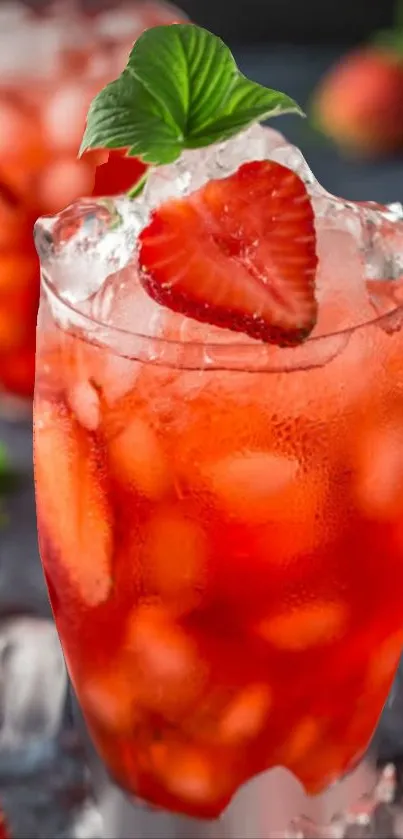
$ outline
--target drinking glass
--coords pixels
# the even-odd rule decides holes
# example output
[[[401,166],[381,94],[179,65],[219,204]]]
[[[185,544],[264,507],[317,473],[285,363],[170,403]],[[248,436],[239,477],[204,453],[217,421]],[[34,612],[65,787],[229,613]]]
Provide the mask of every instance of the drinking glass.
[[[145,28],[178,20],[180,15],[174,8],[158,0],[136,0],[130,3],[121,2],[117,5],[97,4],[90,10],[82,4],[61,1],[54,3],[41,3],[34,10],[24,3],[2,3],[0,9],[0,205],[0,413],[11,418],[31,412],[34,378],[36,321],[39,295],[39,267],[32,239],[32,226],[39,214],[53,213],[80,196],[106,191],[105,177],[96,176],[96,164],[104,159],[93,153],[78,161],[77,156],[89,103],[97,91],[122,71],[132,44]],[[128,183],[119,183],[118,192],[133,184],[133,172],[128,170]]]
[[[400,273],[403,235],[402,209],[339,204],[330,204],[317,220],[320,246],[319,283],[327,285],[326,319],[310,339],[297,348],[280,349],[223,330],[211,329],[164,310],[151,301],[138,283],[135,264],[124,256],[133,245],[136,210],[119,201],[79,202],[58,216],[37,222],[36,242],[42,265],[34,413],[35,476],[40,549],[51,602],[72,683],[97,753],[91,758],[96,785],[102,796],[108,836],[195,837],[341,836],[351,814],[369,811],[377,778],[366,752],[392,684],[403,644],[403,342]],[[374,303],[365,315],[361,292],[368,276]]]

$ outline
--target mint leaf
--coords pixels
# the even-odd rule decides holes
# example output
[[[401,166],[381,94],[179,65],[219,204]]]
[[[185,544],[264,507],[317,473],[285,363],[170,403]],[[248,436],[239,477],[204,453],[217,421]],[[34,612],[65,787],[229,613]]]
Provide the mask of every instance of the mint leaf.
[[[97,148],[127,148],[129,155],[140,157],[145,163],[159,165],[174,162],[185,148],[198,148],[227,139],[257,121],[286,112],[302,113],[297,104],[288,96],[255,83],[241,74],[230,51],[220,39],[206,30],[191,24],[175,24],[148,29],[136,42],[129,57],[128,65],[118,79],[108,85],[95,97],[88,112],[87,123],[80,151]]]
[[[174,161],[180,154],[183,147],[180,135],[176,138],[171,125],[166,122],[164,111],[138,80],[126,69],[119,78],[110,84],[96,96],[90,106],[87,118],[87,126],[79,154],[90,148],[129,148],[129,154],[141,158],[146,163],[162,164]]]
[[[269,90],[262,86],[251,81],[239,73],[239,77],[232,89],[224,108],[210,123],[189,134],[187,141],[187,148],[195,148],[228,139],[254,122],[262,120],[292,111],[302,113],[291,99],[280,92]]]

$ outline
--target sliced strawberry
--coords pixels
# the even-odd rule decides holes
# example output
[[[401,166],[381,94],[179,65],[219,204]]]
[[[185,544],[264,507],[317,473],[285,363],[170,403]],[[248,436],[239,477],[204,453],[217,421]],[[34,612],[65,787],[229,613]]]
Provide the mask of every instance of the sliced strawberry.
[[[162,205],[153,213],[150,224],[141,233],[139,239],[139,260],[144,288],[157,302],[200,321],[246,333],[254,338],[281,345],[295,345],[305,339],[314,327],[317,313],[314,284],[317,261],[313,210],[303,182],[288,168],[270,161],[245,163],[232,175],[224,179],[210,181],[201,189],[180,200],[170,200]]]
[[[93,440],[80,426],[63,404],[57,404],[38,397],[36,401],[34,447],[36,494],[39,517],[49,540],[72,584],[88,607],[95,607],[107,600],[112,587],[111,565],[112,549],[112,519],[105,488],[105,478],[103,466]],[[44,562],[54,562],[44,555]]]

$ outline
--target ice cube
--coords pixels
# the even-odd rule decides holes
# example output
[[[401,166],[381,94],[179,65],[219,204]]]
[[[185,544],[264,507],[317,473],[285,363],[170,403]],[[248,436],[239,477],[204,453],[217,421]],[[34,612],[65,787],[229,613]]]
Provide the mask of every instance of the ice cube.
[[[27,618],[5,620],[0,627],[0,701],[2,713],[2,722],[0,730],[0,749],[26,747],[29,742],[44,738],[50,738],[56,734],[60,725],[67,683],[64,661],[54,624],[47,620]]]
[[[386,280],[401,279],[403,275],[403,209],[401,205],[390,205],[392,206],[374,210],[367,208],[362,210],[365,219],[366,245],[366,275],[369,280]]]
[[[200,154],[197,152],[184,152],[180,159],[173,164],[159,167],[152,171],[149,176],[144,191],[144,200],[147,206],[150,210],[155,209],[160,203],[171,198],[181,197],[189,193],[203,183],[203,168],[201,165],[205,151],[201,150]],[[201,184],[197,182],[198,172],[201,172]]]
[[[247,130],[223,143],[215,144],[210,147],[183,152],[178,161],[173,164],[160,167],[151,172],[144,193],[144,199],[150,211],[158,206],[161,202],[170,198],[182,197],[203,186],[208,180],[227,177],[248,161],[269,159],[276,149],[286,143],[284,138],[278,131],[258,125],[254,125]]]
[[[153,301],[145,292],[139,282],[136,265],[130,262],[127,266],[110,275],[98,291],[87,301],[86,311],[93,322],[105,326],[97,329],[97,338],[104,341],[112,351],[105,356],[102,374],[97,380],[108,403],[112,404],[132,388],[141,369],[138,359],[146,357],[151,360],[159,355],[159,346],[148,339],[161,336],[165,321],[169,315],[168,311]]]
[[[100,199],[82,199],[52,218],[42,218],[35,224],[35,243],[41,262],[43,272],[60,296],[70,305],[78,306],[91,297],[103,284],[108,277],[129,263],[133,253],[137,237],[147,218],[147,211],[141,203],[135,203],[124,200]],[[69,314],[65,310],[64,317]],[[58,316],[62,317],[61,309]]]
[[[154,337],[159,334],[163,321],[166,316],[166,309],[154,302],[144,290],[139,281],[137,268],[134,262],[109,276],[98,292],[91,298],[90,305],[91,316],[106,325],[129,333]],[[117,348],[122,348],[120,342]]]
[[[403,275],[403,220],[401,207],[388,208],[376,205],[347,202],[323,192],[320,196],[312,195],[316,221],[319,264],[317,278],[317,294],[319,305],[319,318],[317,334],[328,334],[329,329],[335,330],[356,326],[372,320],[378,315],[385,315],[379,321],[379,326],[389,333],[401,328],[401,319],[393,311],[399,304],[399,289]],[[382,284],[386,289],[382,295]]]
[[[228,176],[244,163],[255,160],[271,159],[273,153],[287,142],[281,133],[271,128],[255,124],[243,132],[225,142],[209,147],[206,161],[208,178],[216,178]]]
[[[303,180],[305,184],[313,187],[319,192],[323,192],[321,188],[304,157],[299,149],[293,145],[288,143],[283,137],[283,142],[278,144],[271,149],[270,154],[270,159],[283,165],[295,172]]]
[[[325,222],[321,224],[317,222],[318,232],[317,245],[319,264],[317,276],[317,295],[319,310],[316,334],[325,335],[372,320],[374,314],[367,290],[365,278],[365,257],[353,235],[345,230],[330,226]]]

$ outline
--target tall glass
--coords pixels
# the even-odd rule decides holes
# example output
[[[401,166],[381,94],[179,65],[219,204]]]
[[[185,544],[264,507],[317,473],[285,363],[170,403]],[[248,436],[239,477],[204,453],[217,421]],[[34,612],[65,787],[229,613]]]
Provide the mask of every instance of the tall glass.
[[[35,409],[35,472],[40,548],[52,606],[72,682],[97,752],[124,795],[99,774],[111,836],[235,836],[304,835],[304,828],[289,825],[300,814],[317,823],[322,837],[334,817],[373,787],[376,778],[368,763],[361,764],[394,678],[403,642],[403,353],[402,313],[397,302],[343,330],[329,330],[296,349],[278,349],[240,338],[206,344],[170,321],[163,337],[139,334],[133,325],[151,303],[144,295],[128,299],[115,326],[80,291],[99,268],[90,251],[70,250],[63,232],[81,224],[78,210],[37,223],[37,245],[42,261],[42,290],[38,325]],[[84,208],[85,224],[107,228],[119,242],[119,217],[107,203]],[[401,231],[400,216],[386,211],[376,233],[377,246]],[[130,265],[119,273],[121,289],[132,277]],[[330,314],[337,321],[340,298]],[[109,303],[107,281],[101,304]]]
[[[135,0],[116,4],[96,3],[90,11],[84,2],[57,0],[37,3],[35,10],[26,3],[2,3],[0,7],[0,367],[0,414],[11,418],[31,413],[34,377],[36,320],[39,296],[39,266],[32,240],[32,226],[38,215],[57,212],[81,195],[104,194],[110,185],[105,180],[103,168],[96,173],[96,165],[104,160],[93,152],[77,161],[77,154],[85,124],[85,117],[90,101],[102,86],[120,74],[132,44],[145,28],[178,20],[182,15],[162,0]],[[128,171],[126,182],[117,183],[115,170],[113,182],[118,191],[123,191],[135,182],[134,171]]]

